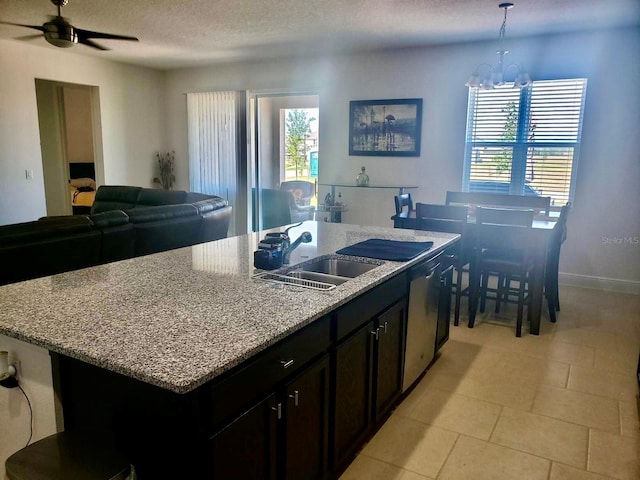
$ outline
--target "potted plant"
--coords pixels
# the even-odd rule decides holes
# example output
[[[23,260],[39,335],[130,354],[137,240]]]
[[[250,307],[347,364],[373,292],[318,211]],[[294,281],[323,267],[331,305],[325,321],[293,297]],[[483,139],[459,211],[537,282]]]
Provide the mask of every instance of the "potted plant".
[[[174,173],[175,151],[172,151],[165,154],[157,152],[156,156],[159,166],[160,176],[153,179],[153,182],[158,184],[165,190],[172,190],[176,178]]]

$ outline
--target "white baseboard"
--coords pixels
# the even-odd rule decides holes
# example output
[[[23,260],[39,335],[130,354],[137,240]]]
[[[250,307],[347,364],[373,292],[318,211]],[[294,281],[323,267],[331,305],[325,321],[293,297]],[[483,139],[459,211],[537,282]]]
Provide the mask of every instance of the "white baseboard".
[[[640,295],[640,281],[615,279],[611,278],[564,273],[559,272],[559,284],[562,285],[574,286],[609,291],[613,291]]]

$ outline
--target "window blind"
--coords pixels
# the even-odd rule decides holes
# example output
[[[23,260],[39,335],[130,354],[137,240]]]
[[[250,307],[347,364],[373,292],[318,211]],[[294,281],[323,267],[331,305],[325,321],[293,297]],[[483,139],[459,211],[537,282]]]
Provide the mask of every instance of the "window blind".
[[[534,81],[532,86],[520,90],[505,86],[489,90],[471,89],[469,95],[463,190],[532,195],[551,196],[553,205],[561,205],[573,200],[573,195],[580,142],[587,79],[568,79],[564,80]]]

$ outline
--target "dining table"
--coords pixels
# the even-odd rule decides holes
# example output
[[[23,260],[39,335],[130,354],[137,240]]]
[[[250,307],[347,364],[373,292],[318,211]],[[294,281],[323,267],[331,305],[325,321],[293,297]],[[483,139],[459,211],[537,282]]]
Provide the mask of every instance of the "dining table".
[[[539,335],[544,291],[544,273],[548,248],[552,233],[559,216],[553,211],[549,215],[534,217],[529,239],[529,250],[534,262],[529,278],[529,305],[527,311],[527,318],[530,324],[530,334]],[[419,220],[416,216],[416,210],[393,215],[391,219],[394,223],[394,227],[415,230],[419,229]],[[478,297],[477,292],[478,287],[477,282],[470,282],[470,307],[468,325],[471,329],[474,325],[477,308],[476,302]],[[476,226],[475,218],[472,214],[468,216],[466,227],[463,236],[468,236],[469,240],[473,238]],[[470,279],[474,274],[470,273]],[[471,240],[467,244],[472,244]]]

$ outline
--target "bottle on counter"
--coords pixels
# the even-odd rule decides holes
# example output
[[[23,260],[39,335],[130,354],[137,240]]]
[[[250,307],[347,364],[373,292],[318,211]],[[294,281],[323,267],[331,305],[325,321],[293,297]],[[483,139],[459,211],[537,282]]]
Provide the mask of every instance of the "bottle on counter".
[[[337,223],[341,223],[342,221],[341,215],[342,211],[342,196],[340,191],[339,193],[335,203],[335,207],[337,207],[333,213],[332,218],[332,222]]]
[[[324,203],[326,207],[329,207],[334,205],[334,201],[333,197],[330,192],[328,192],[324,199]]]
[[[365,166],[361,166],[361,172],[357,175],[356,182],[356,186],[369,186],[369,178],[368,174],[365,173]]]

